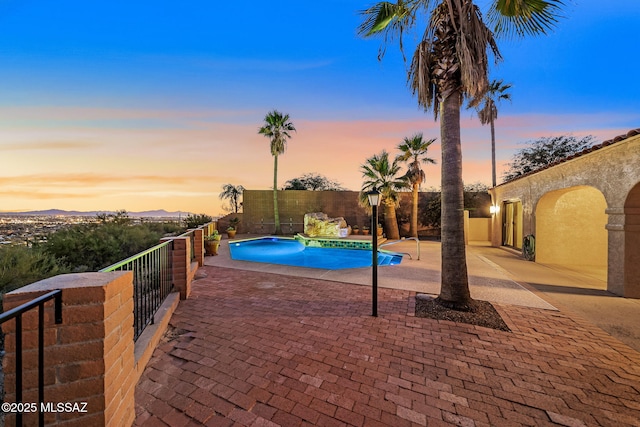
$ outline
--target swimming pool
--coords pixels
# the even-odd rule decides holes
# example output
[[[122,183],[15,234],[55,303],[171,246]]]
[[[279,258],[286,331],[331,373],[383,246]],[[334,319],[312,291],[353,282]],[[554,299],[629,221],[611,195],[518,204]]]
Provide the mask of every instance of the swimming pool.
[[[307,247],[297,240],[274,237],[261,238],[241,241],[230,242],[229,246],[232,259],[239,260],[313,268],[334,270],[351,268],[372,267],[372,255],[370,250],[334,248],[327,248]],[[402,259],[402,254],[379,250],[378,257],[378,266],[399,264]]]

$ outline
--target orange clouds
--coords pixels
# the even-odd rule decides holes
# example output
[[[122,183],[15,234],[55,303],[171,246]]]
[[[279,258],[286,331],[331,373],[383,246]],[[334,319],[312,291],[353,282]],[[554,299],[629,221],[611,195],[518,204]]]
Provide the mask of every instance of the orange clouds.
[[[89,210],[142,210],[159,208],[215,214],[221,213],[221,203],[217,196],[223,184],[229,183],[251,189],[271,189],[273,177],[273,158],[270,153],[268,139],[256,133],[266,112],[249,110],[224,111],[214,110],[188,111],[24,107],[15,109],[0,108],[0,152],[3,158],[0,173],[0,210],[43,209],[42,201],[47,200],[46,208]],[[359,190],[362,181],[360,167],[368,157],[385,149],[392,153],[404,137],[421,131],[426,138],[437,138],[428,155],[437,161],[437,165],[425,165],[426,186],[440,187],[440,155],[439,126],[430,115],[415,114],[405,119],[365,120],[317,120],[291,115],[297,129],[279,161],[278,185],[282,187],[285,181],[308,172],[316,172],[338,181],[351,190]],[[508,161],[519,142],[539,136],[561,133],[592,134],[605,139],[627,131],[618,127],[593,130],[588,116],[501,116],[497,123],[498,165]],[[479,181],[489,184],[491,175],[489,129],[463,114],[462,125],[463,157],[463,179],[468,183]]]

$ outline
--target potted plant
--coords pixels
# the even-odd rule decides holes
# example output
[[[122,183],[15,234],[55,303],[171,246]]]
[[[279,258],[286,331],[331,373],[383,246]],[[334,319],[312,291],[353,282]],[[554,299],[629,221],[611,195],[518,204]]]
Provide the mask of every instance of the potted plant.
[[[221,236],[217,230],[215,229],[211,235],[205,237],[205,242],[204,240],[206,254],[214,256],[218,254],[218,250],[220,242]]]
[[[354,225],[352,228],[352,232],[354,235],[358,235],[360,234],[360,230],[358,225]]]
[[[227,229],[228,237],[231,238],[235,237],[238,227],[239,222],[240,224],[240,220],[238,217],[234,217],[229,220],[229,226]]]
[[[383,228],[382,224],[379,223],[377,226],[377,234],[378,236],[382,236],[383,234]]]
[[[369,235],[370,231],[370,227],[368,226],[363,226],[362,233],[364,235]]]

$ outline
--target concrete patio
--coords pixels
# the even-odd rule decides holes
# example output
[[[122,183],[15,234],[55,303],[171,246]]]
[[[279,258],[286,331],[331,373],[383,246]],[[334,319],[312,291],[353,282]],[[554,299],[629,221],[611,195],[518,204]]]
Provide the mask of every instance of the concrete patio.
[[[372,426],[455,425],[467,426],[512,425],[640,425],[640,353],[594,325],[592,317],[601,312],[577,297],[607,299],[606,309],[629,314],[622,328],[630,336],[638,329],[639,301],[612,297],[600,290],[598,280],[523,261],[506,250],[470,245],[467,258],[473,297],[491,301],[513,332],[413,317],[415,292],[437,293],[439,288],[439,243],[421,242],[421,260],[405,260],[401,265],[380,268],[379,318],[371,317],[370,270],[332,272],[232,261],[227,254],[207,258],[189,300],[182,301],[172,319],[169,333],[157,348],[136,390],[136,425],[285,426]],[[389,247],[415,255],[415,242],[402,242],[409,247]],[[580,284],[577,295],[565,290]],[[577,309],[566,304],[578,299]]]

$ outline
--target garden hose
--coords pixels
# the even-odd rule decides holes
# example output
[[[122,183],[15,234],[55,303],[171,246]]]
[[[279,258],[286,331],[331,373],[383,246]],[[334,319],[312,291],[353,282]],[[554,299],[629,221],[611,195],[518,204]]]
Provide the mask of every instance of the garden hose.
[[[523,241],[522,250],[523,256],[526,260],[533,261],[535,260],[535,236],[530,234],[524,237]]]

